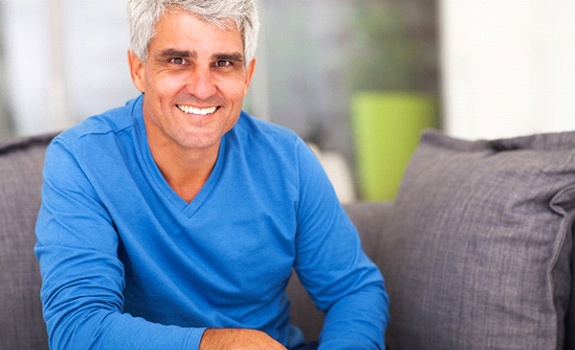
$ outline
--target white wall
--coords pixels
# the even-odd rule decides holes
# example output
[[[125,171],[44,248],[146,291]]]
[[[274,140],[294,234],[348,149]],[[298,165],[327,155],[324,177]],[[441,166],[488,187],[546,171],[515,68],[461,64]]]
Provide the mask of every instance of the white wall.
[[[17,134],[33,134],[53,130],[60,130],[78,122],[89,116],[123,104],[129,99],[138,95],[130,80],[126,56],[128,45],[128,31],[126,21],[126,0],[49,0],[0,0],[3,15],[0,21],[4,36],[6,71],[8,82],[8,90]]]
[[[575,130],[575,0],[440,0],[440,17],[444,107],[444,122],[446,130],[451,135],[470,139],[508,137],[540,132]]]

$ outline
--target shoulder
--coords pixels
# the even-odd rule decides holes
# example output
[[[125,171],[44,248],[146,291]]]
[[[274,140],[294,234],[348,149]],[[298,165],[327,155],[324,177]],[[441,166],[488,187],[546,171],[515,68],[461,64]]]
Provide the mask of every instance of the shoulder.
[[[127,131],[131,131],[134,127],[134,121],[133,114],[134,110],[137,106],[139,98],[128,101],[125,105],[111,109],[100,114],[89,117],[77,125],[70,128],[64,131],[54,139],[53,144],[63,144],[72,149],[80,147],[83,148],[94,146],[102,146],[98,143],[102,141],[113,139]]]
[[[305,143],[296,133],[289,129],[271,122],[256,118],[244,112],[242,112],[237,124],[233,130],[235,135],[244,146],[251,145],[263,147],[269,152],[275,150],[293,150],[299,147]]]
[[[253,135],[287,138],[293,139],[298,137],[293,131],[287,128],[277,124],[261,119],[252,116],[244,111],[242,111],[239,119],[237,124],[237,128],[245,132],[248,132]]]
[[[249,162],[254,162],[277,169],[282,169],[286,172],[315,171],[316,168],[321,167],[317,158],[305,141],[293,131],[285,127],[270,122],[255,118],[244,112],[243,111],[228,140],[228,149],[232,152],[241,152],[241,155],[236,153],[236,156],[247,158]]]
[[[115,163],[121,161],[127,153],[132,154],[135,146],[135,112],[137,115],[137,99],[128,101],[125,105],[88,118],[77,125],[66,130],[53,139],[47,150],[45,164],[45,169],[51,169],[57,172],[73,167],[79,167],[85,170],[95,167],[99,164],[106,164],[107,169]],[[69,163],[64,163],[64,159],[68,159]]]

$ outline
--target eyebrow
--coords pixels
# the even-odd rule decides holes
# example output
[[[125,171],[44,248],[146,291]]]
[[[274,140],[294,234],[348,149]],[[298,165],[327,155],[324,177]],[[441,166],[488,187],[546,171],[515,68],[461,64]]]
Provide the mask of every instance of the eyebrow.
[[[195,57],[198,55],[194,52],[192,52],[184,50],[170,49],[166,49],[160,53],[160,57],[183,57],[187,58],[191,57]]]
[[[173,49],[166,49],[160,53],[159,57],[169,58],[174,57],[193,58],[197,58],[197,53],[194,51],[190,52],[192,51]],[[244,62],[244,57],[242,53],[236,53],[217,53],[211,56],[213,60],[227,60],[239,62]]]
[[[243,62],[244,58],[243,54],[239,53],[219,53],[221,54],[217,54],[213,55],[213,59],[218,60],[226,60],[239,62]]]

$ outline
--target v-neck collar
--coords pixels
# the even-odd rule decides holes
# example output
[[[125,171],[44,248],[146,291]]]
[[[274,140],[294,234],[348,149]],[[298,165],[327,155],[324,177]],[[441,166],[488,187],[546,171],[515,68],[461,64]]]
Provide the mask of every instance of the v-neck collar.
[[[225,135],[221,138],[216,162],[207,180],[193,200],[189,203],[182,198],[173,190],[164,177],[152,156],[148,141],[144,122],[142,109],[143,97],[141,96],[135,103],[132,111],[136,133],[136,138],[135,142],[140,151],[141,162],[142,166],[151,185],[167,203],[167,205],[171,205],[181,210],[183,214],[189,218],[193,217],[196,212],[206,201],[215,187],[220,177],[223,167],[225,155],[226,139]]]

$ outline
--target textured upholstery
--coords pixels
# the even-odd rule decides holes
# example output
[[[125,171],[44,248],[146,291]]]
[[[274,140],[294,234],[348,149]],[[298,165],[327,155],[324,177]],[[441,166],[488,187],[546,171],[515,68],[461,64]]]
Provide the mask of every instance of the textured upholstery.
[[[41,305],[39,297],[40,279],[38,265],[32,250],[35,242],[34,227],[40,203],[41,173],[46,146],[54,135],[35,136],[2,143],[0,147],[0,349],[12,350],[47,349],[47,336],[41,312]]]
[[[392,208],[389,221],[382,239],[380,264],[388,283],[391,319],[386,338],[393,349],[563,349],[572,278],[571,261],[573,248],[572,229],[575,218],[575,132],[540,134],[508,139],[471,141],[455,139],[434,131],[425,133],[404,175],[402,184]]]

